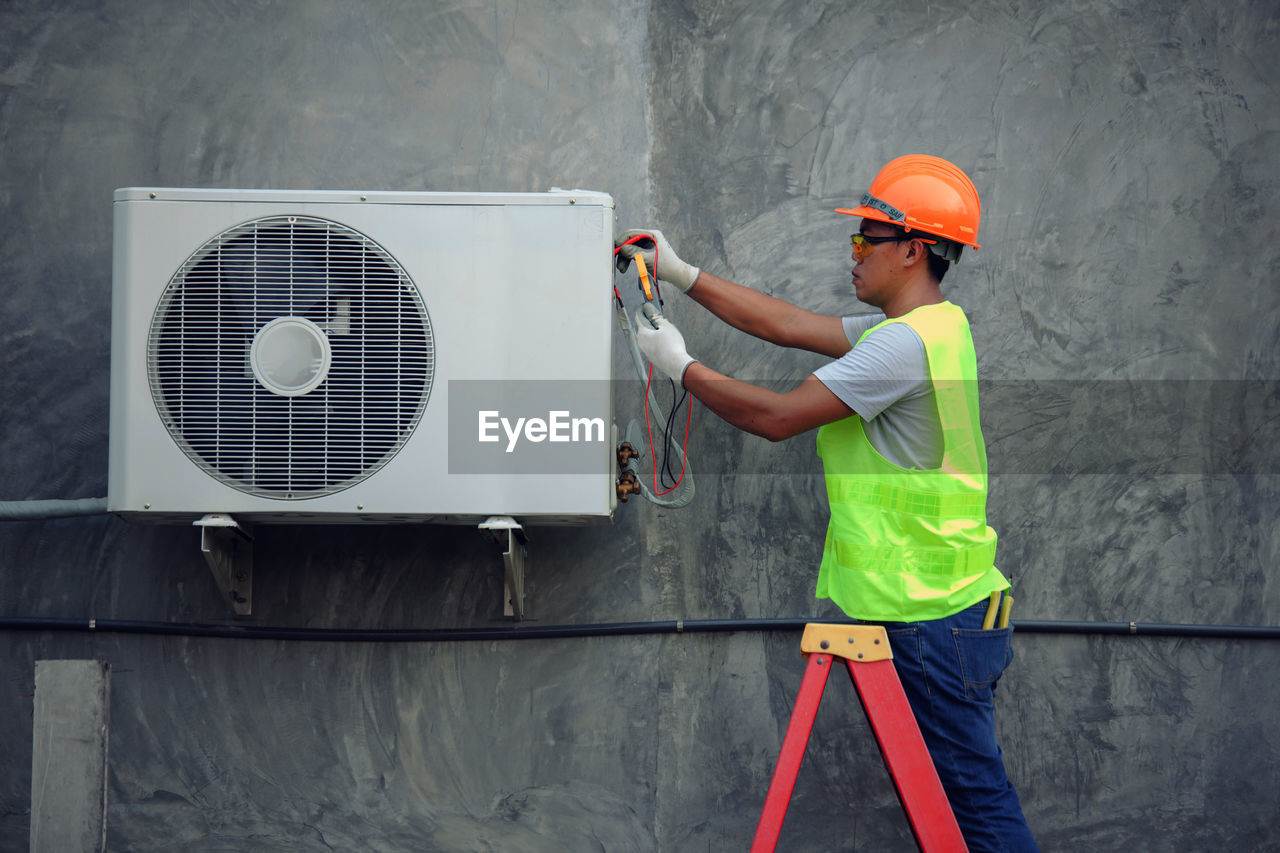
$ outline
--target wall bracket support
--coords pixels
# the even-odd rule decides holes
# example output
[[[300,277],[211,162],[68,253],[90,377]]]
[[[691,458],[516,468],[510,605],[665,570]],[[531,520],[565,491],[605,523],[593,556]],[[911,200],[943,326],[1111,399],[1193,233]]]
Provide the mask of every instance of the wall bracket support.
[[[234,519],[231,515],[223,513],[210,513],[192,523],[201,529],[201,551],[221,591],[237,615],[250,615],[252,610],[253,554],[253,538],[249,530]]]
[[[519,622],[525,615],[524,588],[528,555],[526,531],[514,518],[507,516],[492,516],[478,526],[506,550],[502,554],[504,565],[504,615]]]

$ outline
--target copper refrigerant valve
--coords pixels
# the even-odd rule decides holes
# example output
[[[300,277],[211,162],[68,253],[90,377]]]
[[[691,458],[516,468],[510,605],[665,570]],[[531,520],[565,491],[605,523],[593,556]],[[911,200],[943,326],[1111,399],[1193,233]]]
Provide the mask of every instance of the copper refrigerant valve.
[[[619,478],[616,485],[617,496],[620,501],[626,502],[631,494],[638,494],[641,490],[641,486],[634,473],[628,471],[623,473]]]
[[[633,458],[639,459],[640,455],[629,442],[622,442],[617,449],[617,457],[619,470],[625,469],[628,461]]]

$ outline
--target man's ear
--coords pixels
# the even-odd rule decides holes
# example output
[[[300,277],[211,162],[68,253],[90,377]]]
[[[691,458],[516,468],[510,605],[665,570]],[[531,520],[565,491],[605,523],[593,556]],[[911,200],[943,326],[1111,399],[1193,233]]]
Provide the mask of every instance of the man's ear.
[[[913,239],[908,242],[908,254],[906,259],[906,263],[911,264],[917,261],[925,260],[929,249],[921,239]]]

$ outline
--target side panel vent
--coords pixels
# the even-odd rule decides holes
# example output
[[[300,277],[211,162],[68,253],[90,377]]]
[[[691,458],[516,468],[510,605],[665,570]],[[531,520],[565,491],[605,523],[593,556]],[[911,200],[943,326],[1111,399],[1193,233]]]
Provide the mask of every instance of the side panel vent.
[[[426,407],[434,376],[435,346],[431,323],[417,287],[397,261],[368,237],[340,223],[314,217],[274,216],[243,223],[209,240],[182,265],[163,292],[150,325],[147,352],[147,373],[152,396],[165,427],[192,461],[216,480],[247,494],[278,499],[302,499],[334,494],[367,478],[391,460],[412,433]]]

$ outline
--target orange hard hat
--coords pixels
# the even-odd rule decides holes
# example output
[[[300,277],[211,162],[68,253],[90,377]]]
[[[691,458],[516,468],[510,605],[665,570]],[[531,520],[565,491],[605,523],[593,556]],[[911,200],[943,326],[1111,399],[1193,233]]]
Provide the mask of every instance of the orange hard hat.
[[[905,155],[892,160],[881,169],[856,208],[836,209],[838,213],[853,215],[902,227],[908,232],[916,229],[961,245],[981,248],[976,241],[981,212],[981,204],[974,185],[961,169],[948,161],[932,155]],[[938,254],[951,255],[946,250],[953,247],[940,246],[932,249]],[[960,246],[954,246],[954,259],[958,259]]]

